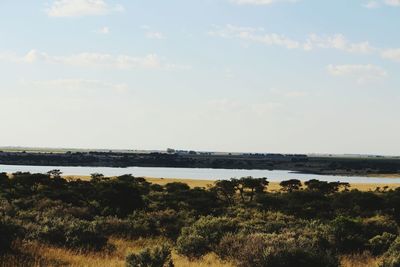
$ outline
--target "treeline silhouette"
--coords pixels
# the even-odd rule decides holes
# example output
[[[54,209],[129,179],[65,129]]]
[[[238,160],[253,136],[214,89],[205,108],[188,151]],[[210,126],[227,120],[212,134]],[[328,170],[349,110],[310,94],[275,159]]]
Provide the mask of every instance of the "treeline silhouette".
[[[381,174],[391,174],[400,172],[400,158],[370,157],[311,157],[306,155],[262,154],[219,154],[190,152],[186,153],[135,153],[109,152],[72,152],[60,153],[38,152],[0,152],[0,164],[11,165],[65,166],[130,167],[130,166],[149,167],[172,167],[195,168],[254,169],[277,170],[287,170],[307,173],[324,174],[358,175]]]
[[[107,240],[111,237],[118,237],[130,240],[142,237],[164,237],[166,242],[157,247],[148,248],[139,253],[128,255],[126,266],[172,266],[171,249],[193,260],[211,252],[216,253],[221,259],[230,261],[238,266],[339,266],[339,257],[343,255],[364,252],[384,257],[381,266],[388,267],[400,266],[400,239],[399,234],[400,212],[400,189],[378,188],[374,191],[364,192],[353,189],[346,183],[311,180],[303,183],[298,180],[281,181],[281,191],[268,192],[268,179],[245,177],[217,181],[208,188],[191,188],[183,182],[175,182],[164,185],[149,183],[145,179],[127,174],[117,177],[106,177],[101,174],[93,174],[90,180],[65,180],[58,169],[45,174],[35,174],[18,172],[11,175],[0,173],[0,254],[25,254],[14,244],[22,240],[34,240],[55,246],[87,251],[114,250]]]

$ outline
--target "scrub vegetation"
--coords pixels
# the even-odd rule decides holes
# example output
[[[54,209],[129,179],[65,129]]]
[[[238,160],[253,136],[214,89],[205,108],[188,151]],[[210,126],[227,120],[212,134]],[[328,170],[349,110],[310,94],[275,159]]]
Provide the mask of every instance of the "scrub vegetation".
[[[172,182],[161,185],[149,182],[143,178],[124,175],[117,177],[105,177],[101,174],[93,174],[90,180],[64,179],[57,169],[46,174],[16,173],[9,175],[0,173],[0,266],[189,266],[269,266],[274,267],[305,266],[309,267],[336,266],[372,266],[391,267],[400,266],[400,239],[399,234],[400,212],[400,189],[378,188],[373,191],[360,191],[345,183],[312,180],[302,183],[297,180],[282,181],[279,190],[268,192],[269,183],[266,178],[245,177],[237,179],[218,181],[208,187],[193,187],[181,182]]]

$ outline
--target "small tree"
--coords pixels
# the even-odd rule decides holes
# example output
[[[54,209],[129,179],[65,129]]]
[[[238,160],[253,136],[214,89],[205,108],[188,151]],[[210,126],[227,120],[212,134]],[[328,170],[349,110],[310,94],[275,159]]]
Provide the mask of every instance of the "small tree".
[[[266,178],[254,178],[250,176],[246,177],[243,177],[239,179],[232,178],[231,181],[234,185],[235,189],[239,192],[240,197],[243,203],[248,203],[253,201],[255,195],[264,192],[269,183]]]
[[[300,189],[302,185],[301,181],[296,179],[290,179],[292,180],[288,180],[280,182],[280,186],[282,187],[282,191],[288,192],[290,193],[294,191],[296,191]]]
[[[97,173],[92,173],[91,176],[91,181],[94,182],[99,182],[103,180],[105,180],[105,176],[103,174]]]
[[[236,187],[234,182],[227,180],[219,180],[215,182],[215,187],[212,188],[212,190],[216,191],[219,197],[220,198],[227,202],[230,205],[234,204],[234,197],[236,193]]]
[[[50,177],[54,179],[58,179],[61,178],[62,172],[58,169],[53,169],[55,170],[51,170],[46,173],[50,176]]]
[[[318,192],[324,194],[331,194],[337,192],[338,192],[342,187],[344,191],[348,191],[350,185],[349,183],[339,182],[331,182],[321,181],[314,179],[311,180],[307,181],[306,180],[305,185],[306,185],[308,190]]]

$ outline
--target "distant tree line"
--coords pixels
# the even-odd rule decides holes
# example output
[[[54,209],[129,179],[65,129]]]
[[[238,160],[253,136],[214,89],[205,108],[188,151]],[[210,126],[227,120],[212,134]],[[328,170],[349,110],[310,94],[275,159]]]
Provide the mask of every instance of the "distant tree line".
[[[260,154],[222,154],[198,153],[194,151],[188,151],[181,153],[170,149],[167,154],[158,152],[148,153],[97,152],[68,152],[64,153],[0,152],[0,164],[13,165],[65,166],[88,166],[121,167],[137,166],[142,167],[173,167],[196,168],[253,169],[276,170],[288,170],[306,173],[321,174],[358,175],[387,174],[400,173],[400,158],[351,158],[329,157],[311,157],[304,155]]]

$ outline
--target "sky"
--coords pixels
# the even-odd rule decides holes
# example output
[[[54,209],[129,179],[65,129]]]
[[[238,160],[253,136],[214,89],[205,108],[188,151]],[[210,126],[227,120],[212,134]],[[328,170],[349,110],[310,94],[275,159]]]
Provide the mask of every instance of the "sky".
[[[170,148],[209,151],[293,153],[336,153],[400,155],[400,33],[400,0],[335,0],[163,0],[53,0],[43,1],[1,0],[0,6],[0,146],[130,149],[163,149]]]

